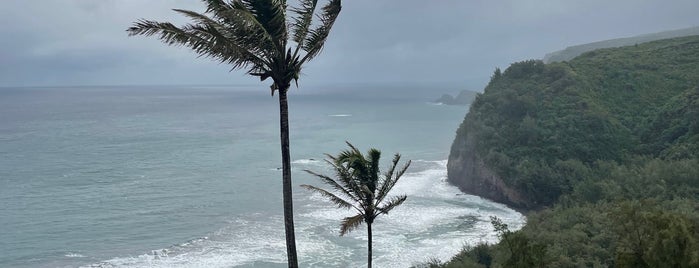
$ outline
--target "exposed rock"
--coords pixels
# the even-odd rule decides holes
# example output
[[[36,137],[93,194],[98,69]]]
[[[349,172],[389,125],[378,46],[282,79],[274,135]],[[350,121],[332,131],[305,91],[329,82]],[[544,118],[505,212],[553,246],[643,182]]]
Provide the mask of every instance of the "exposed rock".
[[[444,94],[438,99],[433,102],[444,104],[447,105],[452,105],[467,106],[471,104],[475,98],[478,92],[467,90],[463,90],[455,97],[448,94]]]
[[[461,139],[457,138],[452,146],[452,150],[449,157],[447,166],[448,170],[448,181],[466,193],[476,195],[496,202],[505,204],[517,209],[523,209],[531,207],[517,191],[506,185],[502,178],[489,168],[481,158],[475,153],[475,140],[473,136],[467,134],[465,139]]]
[[[443,94],[440,98],[434,101],[435,103],[439,103],[447,105],[453,105],[453,104],[455,101],[454,97],[448,94]]]

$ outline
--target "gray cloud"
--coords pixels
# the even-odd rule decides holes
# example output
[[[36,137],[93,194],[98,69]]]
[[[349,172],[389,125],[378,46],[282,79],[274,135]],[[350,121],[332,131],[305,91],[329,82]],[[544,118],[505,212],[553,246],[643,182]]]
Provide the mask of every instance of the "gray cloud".
[[[451,83],[466,88],[481,89],[495,67],[503,68],[515,61],[541,57],[546,53],[576,44],[699,25],[695,11],[699,9],[699,2],[692,0],[665,1],[661,0],[621,0],[617,1],[585,0],[566,1],[550,0],[463,1],[457,0],[432,1],[416,0],[344,0],[342,13],[322,55],[304,69],[301,84],[374,83]],[[142,18],[172,21],[179,24],[187,22],[169,9],[180,8],[202,11],[203,5],[197,0],[45,0],[39,1],[5,0],[0,3],[0,80],[0,86],[111,84],[247,84],[258,83],[239,72],[230,73],[227,66],[201,59],[184,48],[168,47],[153,38],[127,37],[124,31],[135,20]]]

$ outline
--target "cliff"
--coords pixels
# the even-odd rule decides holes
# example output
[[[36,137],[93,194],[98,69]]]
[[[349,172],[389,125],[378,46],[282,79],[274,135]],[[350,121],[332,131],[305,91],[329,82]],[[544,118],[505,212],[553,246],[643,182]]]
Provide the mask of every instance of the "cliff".
[[[448,163],[448,180],[467,193],[477,195],[521,209],[534,209],[551,206],[562,196],[570,194],[583,180],[601,168],[599,163],[624,163],[641,156],[669,160],[696,157],[699,152],[699,115],[697,111],[699,91],[699,35],[657,41],[626,47],[602,49],[585,53],[571,61],[545,64],[541,61],[526,61],[513,64],[503,72],[497,69],[483,93],[477,96],[457,132],[451,150]]]
[[[469,131],[464,128],[463,138],[457,139],[453,143],[447,166],[449,175],[448,178],[450,182],[466,193],[483,197],[509,206],[518,209],[526,208],[530,206],[517,190],[512,187],[508,186],[502,178],[484,162],[483,158],[476,153],[476,136],[468,133],[475,133],[475,131]],[[465,127],[467,129],[470,125]]]

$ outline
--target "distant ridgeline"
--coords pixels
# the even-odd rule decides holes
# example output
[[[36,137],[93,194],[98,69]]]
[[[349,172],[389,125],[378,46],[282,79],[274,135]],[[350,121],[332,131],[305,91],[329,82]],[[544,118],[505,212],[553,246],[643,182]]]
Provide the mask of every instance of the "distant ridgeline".
[[[605,266],[614,267],[699,267],[699,131],[699,35],[643,43],[626,47],[601,49],[587,52],[569,61],[546,64],[534,60],[514,63],[503,72],[497,69],[482,94],[478,95],[457,131],[448,161],[448,179],[464,191],[529,211],[527,226],[509,238],[522,238],[519,248],[500,244],[490,248],[488,262],[500,263],[503,267],[537,267],[544,262],[552,267]],[[466,251],[448,267],[460,267],[457,263],[481,263],[482,251]]]
[[[580,55],[585,52],[603,48],[609,48],[626,46],[638,44],[657,40],[680,37],[686,36],[699,35],[699,27],[693,27],[684,29],[654,33],[625,38],[621,38],[602,41],[568,47],[566,49],[550,53],[544,56],[543,61],[546,63],[566,61],[570,60]]]

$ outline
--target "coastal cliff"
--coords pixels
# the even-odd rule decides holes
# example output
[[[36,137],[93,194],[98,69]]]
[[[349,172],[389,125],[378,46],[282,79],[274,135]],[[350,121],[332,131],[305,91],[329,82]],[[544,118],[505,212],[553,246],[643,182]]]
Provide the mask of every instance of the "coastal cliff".
[[[448,180],[466,193],[480,196],[522,210],[537,210],[555,205],[561,197],[572,194],[587,178],[608,176],[604,165],[624,164],[637,158],[656,158],[666,160],[693,158],[699,154],[699,115],[696,110],[699,93],[699,35],[644,43],[627,47],[602,49],[588,52],[570,61],[546,64],[541,61],[533,60],[514,63],[504,71],[496,70],[482,94],[478,94],[457,131],[448,160]],[[587,189],[585,194],[592,196],[602,190]]]
[[[456,186],[461,190],[466,193],[479,196],[500,203],[502,203],[517,209],[526,208],[528,204],[518,191],[507,185],[503,179],[485,163],[483,159],[476,152],[476,137],[465,129],[458,130],[464,134],[463,138],[455,140],[452,146],[447,165],[449,182]],[[469,124],[464,124],[463,127],[468,128]]]

